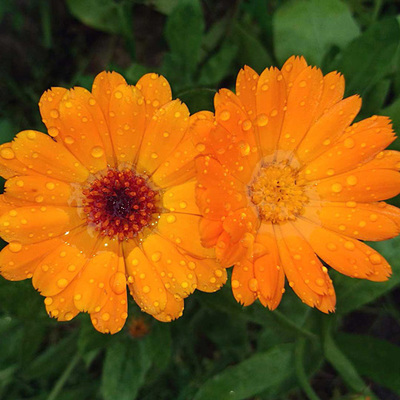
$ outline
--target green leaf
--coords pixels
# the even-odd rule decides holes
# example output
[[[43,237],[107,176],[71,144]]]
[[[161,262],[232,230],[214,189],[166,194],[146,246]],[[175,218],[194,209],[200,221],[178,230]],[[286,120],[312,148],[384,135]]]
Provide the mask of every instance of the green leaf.
[[[216,91],[212,89],[201,88],[197,88],[185,91],[176,96],[187,105],[189,109],[192,114],[199,111],[203,110],[207,110],[212,111],[213,109],[213,101]]]
[[[334,63],[333,68],[343,73],[346,80],[346,94],[353,94],[357,93],[363,96],[378,82],[387,74],[390,69],[400,42],[400,32],[399,25],[395,18],[388,18],[380,21],[374,24],[358,38],[349,44],[343,52],[340,58]]]
[[[212,399],[225,400],[236,400],[247,399],[263,391],[280,384],[288,378],[292,369],[292,365],[293,345],[279,345],[266,352],[257,354],[235,366],[229,367],[224,371],[205,382],[194,397],[194,400],[208,400]]]
[[[368,117],[372,114],[378,114],[382,107],[389,92],[390,87],[390,83],[391,83],[389,79],[383,79],[376,83],[373,88],[369,91],[363,99],[362,114]]]
[[[323,348],[325,356],[329,363],[333,366],[343,379],[348,386],[348,387],[357,392],[363,393],[367,390],[367,386],[363,380],[362,380],[357,371],[351,362],[340,349],[336,344],[332,337],[331,328],[334,316],[330,315],[326,317],[325,315],[321,317],[323,321]]]
[[[383,255],[392,267],[393,271],[393,275],[385,282],[373,282],[365,280],[360,280],[351,278],[334,273],[331,275],[335,275],[334,281],[337,294],[337,314],[345,314],[359,308],[365,304],[373,301],[384,294],[388,292],[393,288],[400,283],[400,264],[398,256],[398,251],[400,244],[400,237],[382,242],[369,244]]]
[[[157,11],[166,15],[167,15],[171,14],[174,9],[179,3],[182,0],[147,0],[147,4],[154,7]]]
[[[200,74],[198,81],[200,85],[211,86],[218,85],[228,74],[230,70],[238,49],[235,45],[225,42],[221,47],[218,52],[209,58],[202,68]]]
[[[366,335],[359,335],[340,333],[336,338],[338,345],[357,369],[359,373],[371,379],[375,382],[395,392],[400,395],[399,363],[400,357],[400,347],[392,344],[386,341],[377,339]]]
[[[234,27],[232,35],[232,42],[236,44],[240,50],[238,54],[237,60],[241,67],[245,65],[248,65],[259,72],[270,66],[272,62],[270,55],[264,46],[257,37],[251,34],[247,28],[237,23]]]
[[[101,390],[104,400],[134,400],[145,381],[145,377],[151,365],[151,361],[149,355],[146,351],[146,347],[143,341],[139,340],[127,340],[123,341],[115,341],[107,350],[103,369],[101,385]]]
[[[179,72],[185,79],[186,83],[190,82],[193,74],[198,64],[200,55],[201,44],[203,39],[204,25],[203,15],[200,2],[197,0],[182,0],[177,7],[174,8],[168,19],[166,24],[165,35],[168,44],[171,51],[171,56]]]
[[[292,0],[280,7],[275,14],[273,24],[275,53],[278,60],[281,64],[288,58],[293,55],[304,55],[309,64],[321,66],[322,61],[324,57],[333,46],[340,48],[344,48],[349,42],[359,35],[359,28],[352,16],[348,6],[344,3],[338,0],[304,0],[296,1]]]
[[[67,5],[72,15],[82,22],[84,24],[92,28],[109,33],[120,34],[124,34],[124,25],[121,20],[121,15],[120,10],[121,6],[112,0],[67,0]]]
[[[11,121],[7,119],[0,119],[0,144],[11,141],[14,137],[17,132],[13,125]]]

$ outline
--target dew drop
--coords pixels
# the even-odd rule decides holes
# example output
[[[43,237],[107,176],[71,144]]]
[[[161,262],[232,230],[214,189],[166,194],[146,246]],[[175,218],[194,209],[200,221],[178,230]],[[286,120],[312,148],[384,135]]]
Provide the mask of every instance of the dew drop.
[[[257,125],[262,127],[267,125],[268,123],[268,118],[266,114],[260,114],[259,116],[258,114],[257,121]]]
[[[168,215],[166,219],[168,223],[173,223],[177,220],[176,219],[175,215]]]
[[[240,286],[240,282],[237,280],[232,280],[231,285],[233,289],[236,289]]]
[[[67,279],[63,278],[60,278],[57,282],[57,286],[60,288],[64,288],[66,287],[68,283]]]
[[[340,183],[336,183],[332,185],[331,188],[334,193],[340,193],[342,190],[342,185]]]
[[[104,154],[104,150],[103,148],[99,146],[94,146],[91,151],[91,155],[95,158],[101,158]]]
[[[10,242],[8,247],[11,252],[16,253],[21,251],[22,249],[22,245],[21,243],[17,241],[12,241],[14,242]]]
[[[346,183],[351,186],[353,186],[357,184],[357,178],[353,175],[351,175],[346,178]]]
[[[161,254],[162,256],[161,252],[154,252],[151,256],[151,258],[153,262],[158,262],[161,258]]]
[[[4,148],[0,150],[0,153],[1,157],[7,160],[11,160],[11,159],[15,158],[15,154],[13,150],[10,148]]]
[[[345,139],[344,143],[344,147],[348,148],[349,149],[353,148],[355,145],[354,139],[350,138],[346,138],[348,139]]]
[[[110,286],[114,293],[118,294],[122,294],[126,289],[126,279],[125,275],[121,272],[117,271],[119,272],[114,273],[110,278]]]
[[[150,291],[150,287],[146,285],[147,286],[144,286],[142,290],[143,290],[143,293],[148,294]]]
[[[253,278],[251,280],[250,278],[248,285],[250,290],[254,292],[256,292],[258,289],[258,283],[257,279]]]
[[[250,120],[245,120],[244,122],[243,120],[242,127],[243,131],[248,131],[252,128],[252,124]]]

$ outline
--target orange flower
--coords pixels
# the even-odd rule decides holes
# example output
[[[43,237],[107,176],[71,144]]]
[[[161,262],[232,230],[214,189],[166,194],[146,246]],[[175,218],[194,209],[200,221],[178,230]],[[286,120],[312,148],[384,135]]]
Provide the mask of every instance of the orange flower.
[[[197,122],[204,118],[203,112],[190,116],[187,107],[178,100],[171,101],[171,89],[166,79],[153,73],[143,76],[135,86],[128,85],[120,74],[102,72],[94,81],[92,93],[79,87],[70,90],[54,88],[44,93],[39,104],[42,117],[50,136],[31,130],[20,132],[13,141],[0,146],[0,174],[8,179],[5,192],[0,201],[0,234],[9,244],[0,254],[1,273],[6,279],[17,280],[32,278],[34,287],[44,296],[47,313],[59,320],[70,320],[80,312],[88,312],[96,330],[114,333],[122,328],[127,317],[127,284],[134,299],[142,309],[161,321],[170,321],[182,315],[184,298],[197,289],[209,292],[217,290],[226,280],[226,272],[215,263],[213,251],[201,246],[198,229],[199,211],[195,203],[195,179],[194,158],[198,153],[191,140],[192,132],[197,130]]]
[[[235,264],[232,275],[232,288],[236,300],[245,305],[251,304],[258,298],[264,306],[275,309],[281,300],[286,276],[290,286],[305,303],[324,312],[335,311],[335,292],[326,267],[321,263],[320,259],[343,274],[375,281],[384,281],[391,275],[391,268],[381,255],[359,240],[383,240],[397,236],[400,226],[400,210],[381,201],[400,193],[400,152],[383,150],[395,139],[388,117],[375,116],[351,125],[361,106],[361,99],[356,95],[343,100],[344,78],[334,71],[323,77],[321,70],[308,66],[303,58],[291,57],[280,70],[273,68],[264,70],[260,76],[247,66],[239,72],[236,85],[236,94],[223,88],[215,97],[215,119],[208,117],[208,134],[197,136],[197,147],[205,154],[196,160],[198,181],[197,200],[204,218],[200,225],[203,243],[206,247],[215,247],[217,257],[225,267]]]

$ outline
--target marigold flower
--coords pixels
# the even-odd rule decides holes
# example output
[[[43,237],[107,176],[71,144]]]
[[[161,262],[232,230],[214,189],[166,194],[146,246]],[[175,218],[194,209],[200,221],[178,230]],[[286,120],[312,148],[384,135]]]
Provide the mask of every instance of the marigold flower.
[[[351,125],[361,106],[359,95],[344,99],[344,78],[335,71],[324,76],[320,69],[309,67],[303,57],[291,57],[281,69],[272,68],[264,70],[260,76],[249,67],[245,67],[238,74],[235,94],[224,88],[215,97],[215,118],[208,116],[209,129],[205,135],[197,137],[197,147],[204,154],[196,160],[198,181],[197,200],[204,219],[200,222],[203,245],[216,248],[217,257],[225,268],[234,264],[231,283],[235,300],[247,306],[258,298],[264,306],[275,309],[281,300],[286,277],[290,286],[305,303],[324,312],[335,311],[335,292],[326,267],[321,263],[320,259],[338,271],[349,276],[383,282],[391,275],[391,268],[381,255],[359,240],[377,241],[395,237],[400,231],[400,210],[381,201],[398,194],[400,187],[400,152],[384,150],[395,138],[388,117],[374,116]]]
[[[180,316],[183,309],[183,299],[196,289],[209,292],[217,290],[226,280],[226,273],[215,261],[213,251],[201,246],[198,228],[200,216],[195,201],[195,177],[194,158],[198,153],[191,138],[203,113],[190,116],[187,107],[178,100],[171,100],[171,89],[164,77],[153,74],[144,75],[135,86],[129,86],[120,74],[103,72],[95,78],[92,93],[78,86],[73,89],[53,88],[43,94],[39,103],[41,115],[50,135],[30,130],[20,132],[13,141],[0,146],[0,173],[7,181],[0,203],[0,235],[9,243],[0,254],[0,272],[6,279],[17,280],[32,278],[34,287],[46,298],[44,302],[49,315],[60,320],[70,320],[80,312],[88,312],[96,330],[114,333],[122,328],[128,315],[126,284],[139,307],[161,321],[169,321]]]

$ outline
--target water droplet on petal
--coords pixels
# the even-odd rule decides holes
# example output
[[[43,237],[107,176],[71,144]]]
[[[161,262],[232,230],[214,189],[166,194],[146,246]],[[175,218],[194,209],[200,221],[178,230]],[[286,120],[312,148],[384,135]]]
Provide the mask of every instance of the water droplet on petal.
[[[99,146],[95,146],[91,151],[91,155],[95,158],[101,158],[104,154],[104,150],[103,148]]]

